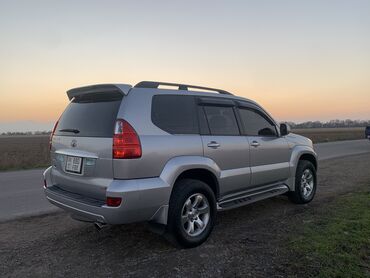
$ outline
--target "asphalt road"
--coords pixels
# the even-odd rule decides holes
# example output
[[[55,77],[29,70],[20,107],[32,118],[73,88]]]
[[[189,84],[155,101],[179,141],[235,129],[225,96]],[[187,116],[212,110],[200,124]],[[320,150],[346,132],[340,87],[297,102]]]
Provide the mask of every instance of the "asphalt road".
[[[33,169],[31,170],[27,170],[3,172],[0,173],[0,222],[6,221],[15,218],[29,216],[42,214],[59,210],[59,208],[54,207],[47,201],[43,192],[43,181],[42,174],[45,169]]]
[[[43,182],[42,175],[43,169],[35,169],[33,170],[29,170],[2,172],[0,174],[0,222],[2,222],[16,218],[44,214],[60,210],[48,203],[44,196],[42,188],[43,186]],[[352,155],[366,153],[370,152],[370,140],[350,140],[352,141],[347,141],[323,143],[315,145],[315,149],[319,156],[319,160],[323,160]]]

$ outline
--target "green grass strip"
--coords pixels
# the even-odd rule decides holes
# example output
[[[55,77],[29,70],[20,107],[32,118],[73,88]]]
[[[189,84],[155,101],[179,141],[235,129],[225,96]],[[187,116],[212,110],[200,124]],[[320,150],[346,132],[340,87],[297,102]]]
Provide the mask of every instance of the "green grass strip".
[[[289,242],[289,246],[297,256],[293,259],[294,263],[294,267],[302,271],[306,269],[306,273],[308,277],[370,277],[370,192],[359,192],[343,196],[329,205],[322,211],[317,211],[311,214],[306,218],[298,236]]]

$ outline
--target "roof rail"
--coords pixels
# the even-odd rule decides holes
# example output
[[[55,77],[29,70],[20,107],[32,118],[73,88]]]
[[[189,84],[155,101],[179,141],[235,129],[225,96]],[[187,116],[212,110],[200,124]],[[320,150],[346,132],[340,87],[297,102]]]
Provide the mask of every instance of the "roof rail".
[[[178,90],[187,90],[190,88],[205,90],[219,92],[217,93],[228,95],[233,95],[233,94],[224,90],[206,87],[197,86],[184,84],[174,83],[163,82],[149,81],[143,81],[138,83],[133,87],[138,88],[157,88],[161,85],[168,86],[173,86],[178,87]]]

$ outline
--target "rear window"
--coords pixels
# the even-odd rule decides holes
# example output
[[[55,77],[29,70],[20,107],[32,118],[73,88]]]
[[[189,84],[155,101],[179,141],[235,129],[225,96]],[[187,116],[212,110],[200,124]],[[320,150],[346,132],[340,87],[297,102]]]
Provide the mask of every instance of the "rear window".
[[[155,95],[152,100],[152,112],[151,117],[154,124],[163,130],[169,133],[174,134],[199,134],[199,130],[197,121],[197,117],[195,107],[195,101],[193,96],[169,95]]]
[[[122,100],[122,95],[116,92],[110,93],[106,93],[98,93],[88,94],[80,96],[76,96],[67,107],[60,118],[55,134],[64,136],[87,137],[112,137],[117,114]]]

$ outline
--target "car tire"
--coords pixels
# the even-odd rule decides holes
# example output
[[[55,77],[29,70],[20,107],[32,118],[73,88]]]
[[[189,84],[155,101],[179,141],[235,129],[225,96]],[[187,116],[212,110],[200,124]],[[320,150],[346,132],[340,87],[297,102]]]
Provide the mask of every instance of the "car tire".
[[[190,179],[183,179],[176,183],[170,198],[166,238],[179,247],[188,248],[196,247],[206,241],[214,226],[216,219],[216,199],[214,194],[210,187],[202,181]]]
[[[288,192],[288,196],[290,200],[294,203],[299,204],[303,204],[308,203],[312,201],[315,195],[317,186],[317,182],[316,169],[313,164],[309,161],[305,160],[300,160],[297,167],[295,179],[295,191]]]

